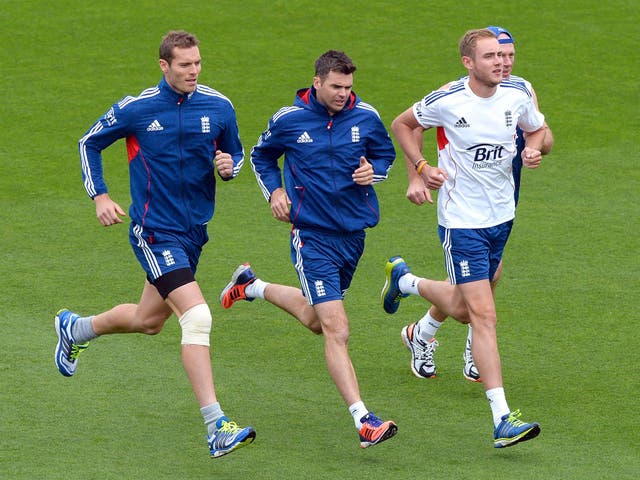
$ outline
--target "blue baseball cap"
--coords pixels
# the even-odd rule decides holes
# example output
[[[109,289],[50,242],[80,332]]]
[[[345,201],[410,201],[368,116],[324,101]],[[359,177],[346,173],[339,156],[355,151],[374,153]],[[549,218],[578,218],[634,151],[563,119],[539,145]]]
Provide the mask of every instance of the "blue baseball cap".
[[[514,43],[514,39],[511,33],[507,30],[501,27],[497,26],[489,26],[485,28],[489,30],[497,37],[501,34],[505,34],[510,38],[506,38],[500,39],[498,40],[500,44],[503,44]]]

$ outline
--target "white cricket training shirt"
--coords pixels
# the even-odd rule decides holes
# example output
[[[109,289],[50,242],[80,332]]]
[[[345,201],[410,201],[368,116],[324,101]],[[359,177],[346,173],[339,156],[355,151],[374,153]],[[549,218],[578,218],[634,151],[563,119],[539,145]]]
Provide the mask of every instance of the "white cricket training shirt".
[[[445,228],[488,228],[511,220],[515,217],[514,187],[512,175],[512,160],[516,152],[515,138],[517,125],[526,132],[532,132],[544,126],[544,116],[535,108],[530,91],[522,82],[504,81],[499,85],[494,95],[488,98],[477,97],[468,86],[468,78],[452,83],[445,89],[434,91],[413,105],[413,112],[418,122],[425,128],[437,127],[438,165],[450,175],[438,192],[438,223]]]

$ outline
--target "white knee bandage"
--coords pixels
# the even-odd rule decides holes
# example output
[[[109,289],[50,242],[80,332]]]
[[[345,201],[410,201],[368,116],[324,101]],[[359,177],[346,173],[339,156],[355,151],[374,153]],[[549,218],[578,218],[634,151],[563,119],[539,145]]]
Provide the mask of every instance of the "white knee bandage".
[[[182,344],[199,345],[210,346],[210,335],[212,323],[212,316],[209,308],[207,304],[200,304],[191,308],[178,319],[182,329]]]

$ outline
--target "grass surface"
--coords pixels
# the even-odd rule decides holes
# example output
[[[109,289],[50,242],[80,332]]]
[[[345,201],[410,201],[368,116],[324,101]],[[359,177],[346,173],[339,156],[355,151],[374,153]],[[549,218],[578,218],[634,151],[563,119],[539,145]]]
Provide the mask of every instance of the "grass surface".
[[[640,472],[639,427],[634,407],[638,397],[637,301],[639,256],[638,89],[633,70],[637,56],[639,9],[636,1],[467,2],[445,6],[431,2],[347,1],[336,5],[305,1],[125,2],[120,0],[97,3],[63,1],[3,1],[0,16],[3,26],[0,133],[1,268],[3,308],[0,317],[0,477],[9,479],[222,478],[293,479],[429,478],[632,479]],[[518,217],[505,257],[505,272],[498,293],[499,336],[508,403],[543,425],[539,439],[505,450],[492,449],[490,412],[480,386],[465,381],[461,374],[466,328],[452,321],[439,331],[438,378],[424,382],[411,376],[399,329],[422,315],[427,305],[416,298],[406,299],[396,316],[384,315],[378,301],[386,257],[401,253],[418,275],[445,277],[433,207],[416,207],[405,200],[406,177],[401,159],[378,189],[383,218],[369,233],[366,250],[346,301],[351,323],[350,347],[365,402],[377,414],[397,420],[400,433],[390,442],[361,451],[352,422],[325,368],[322,342],[276,308],[258,301],[223,311],[216,298],[238,263],[249,260],[263,279],[297,285],[288,252],[288,227],[273,220],[248,166],[235,181],[219,185],[217,209],[198,275],[214,314],[213,357],[218,395],[226,412],[242,424],[251,423],[259,433],[254,445],[216,461],[207,458],[200,414],[180,362],[179,329],[174,318],[159,336],[110,336],[93,341],[73,379],[64,379],[55,371],[53,314],[64,305],[86,315],[137,300],[144,277],[128,245],[126,226],[101,228],[80,181],[77,139],[115,101],[158,82],[157,47],[166,30],[184,28],[199,35],[204,64],[201,81],[227,94],[235,104],[247,154],[273,112],[292,101],[296,89],[311,84],[313,59],[329,48],[345,49],[357,64],[354,91],[378,109],[385,123],[431,90],[461,74],[456,43],[465,30],[490,24],[504,25],[515,34],[518,53],[514,72],[532,81],[557,143],[539,171],[525,171]],[[112,199],[128,204],[128,180],[123,142],[105,152],[105,168]]]

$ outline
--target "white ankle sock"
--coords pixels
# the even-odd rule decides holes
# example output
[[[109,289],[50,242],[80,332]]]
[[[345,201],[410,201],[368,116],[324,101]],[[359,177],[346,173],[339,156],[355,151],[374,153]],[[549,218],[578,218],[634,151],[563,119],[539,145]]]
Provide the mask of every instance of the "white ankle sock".
[[[72,334],[76,342],[82,344],[94,339],[98,337],[98,336],[93,329],[92,325],[93,315],[88,317],[82,317],[78,318],[72,326]]]
[[[211,404],[200,409],[209,435],[212,435],[216,428],[216,423],[218,419],[225,415],[221,408],[219,402],[214,402],[216,403]]]
[[[421,340],[427,342],[433,338],[436,334],[439,328],[443,323],[439,322],[432,317],[428,311],[427,313],[418,323],[418,334]]]
[[[411,273],[407,273],[400,278],[398,282],[399,289],[402,293],[407,294],[419,295],[418,287],[418,283],[421,278],[416,276]]]
[[[498,426],[501,421],[502,416],[511,412],[508,407],[503,387],[495,387],[497,388],[490,389],[485,392],[487,397],[489,401],[493,416],[494,426]]]
[[[365,405],[362,401],[360,401],[353,404],[349,407],[349,411],[352,416],[357,430],[359,431],[362,427],[361,418],[365,416],[369,412]]]
[[[259,298],[264,299],[264,294],[265,288],[270,284],[259,279],[257,279],[245,288],[245,293],[247,297],[252,298]]]

